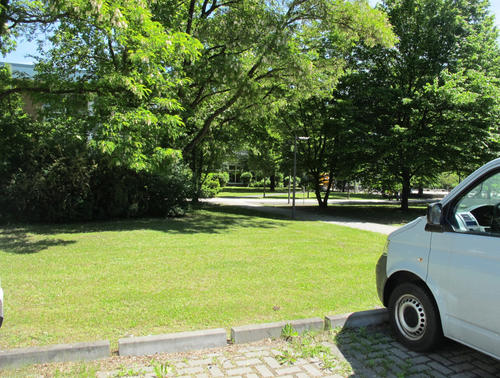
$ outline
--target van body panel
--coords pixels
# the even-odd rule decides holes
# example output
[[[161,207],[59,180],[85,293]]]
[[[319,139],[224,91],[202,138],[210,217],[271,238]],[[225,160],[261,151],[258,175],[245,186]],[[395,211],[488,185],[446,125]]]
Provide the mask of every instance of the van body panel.
[[[500,158],[486,164],[474,172],[459,184],[441,202],[441,227],[425,229],[427,222],[424,217],[419,218],[388,235],[386,274],[377,272],[378,276],[389,278],[399,272],[409,272],[421,278],[429,289],[437,305],[444,335],[496,358],[500,360]]]
[[[442,309],[443,329],[445,336],[468,343],[484,350],[488,350],[500,359],[500,238],[462,233],[446,232],[441,234],[434,234],[432,240],[432,250],[430,260],[429,276],[433,279],[434,285],[440,288],[440,301],[445,303]]]
[[[431,234],[425,231],[425,217],[420,217],[408,224],[390,234],[388,238],[389,242],[388,248],[387,265],[387,276],[390,277],[395,273],[401,271],[408,271],[418,276],[424,281],[426,280],[428,263],[429,249]]]

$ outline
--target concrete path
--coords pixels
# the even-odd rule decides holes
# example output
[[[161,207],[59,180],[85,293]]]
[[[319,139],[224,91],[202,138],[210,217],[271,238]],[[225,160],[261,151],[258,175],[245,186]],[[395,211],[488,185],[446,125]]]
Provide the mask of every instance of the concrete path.
[[[310,221],[318,221],[350,227],[384,234],[388,234],[397,229],[399,227],[388,225],[362,221],[358,219],[354,219],[341,217],[315,214],[301,210],[299,206],[308,205],[316,205],[317,201],[313,199],[296,200],[296,219]],[[291,216],[291,209],[284,206],[290,206],[287,199],[265,199],[261,198],[257,199],[251,198],[219,198],[203,199],[204,202],[221,205],[229,205],[257,209],[263,212],[285,216]],[[375,200],[331,200],[330,204],[341,203],[345,204],[382,203],[394,204],[394,201]]]
[[[235,345],[217,349],[171,355],[166,354],[137,358],[114,357],[114,361],[120,368],[99,370],[97,377],[102,378],[126,376],[156,377],[161,372],[164,376],[201,378],[214,377],[295,377],[299,378],[314,377],[447,377],[498,377],[500,373],[500,361],[494,359],[455,342],[448,341],[433,353],[418,353],[410,351],[391,338],[387,325],[362,329],[346,329],[337,334],[325,333],[303,342],[286,342],[282,340],[273,340],[241,345]]]

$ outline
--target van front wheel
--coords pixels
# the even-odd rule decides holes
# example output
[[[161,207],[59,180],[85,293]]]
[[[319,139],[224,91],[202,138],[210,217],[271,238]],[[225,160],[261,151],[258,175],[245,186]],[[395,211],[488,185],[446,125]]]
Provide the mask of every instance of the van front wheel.
[[[443,337],[438,310],[426,290],[412,283],[405,283],[396,287],[390,296],[389,303],[389,309],[391,329],[401,343],[410,349],[420,352],[427,351],[436,346]]]

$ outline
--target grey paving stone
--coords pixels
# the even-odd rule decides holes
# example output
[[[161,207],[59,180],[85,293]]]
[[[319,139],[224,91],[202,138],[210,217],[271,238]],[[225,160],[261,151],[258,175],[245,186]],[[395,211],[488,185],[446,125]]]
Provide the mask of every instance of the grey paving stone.
[[[357,377],[430,377],[434,378],[445,377],[479,377],[483,378],[500,376],[500,364],[494,359],[461,345],[451,342],[433,354],[422,354],[409,351],[405,347],[389,338],[381,335],[389,329],[384,325],[379,327],[368,327],[361,333],[353,329],[343,330],[338,336],[338,345],[328,338],[323,339],[317,344],[329,347],[332,355],[339,363],[331,371],[323,369],[321,360],[317,357],[300,357],[291,365],[282,365],[273,357],[273,353],[282,354],[284,348],[294,351],[293,344],[285,344],[279,340],[261,342],[256,344],[262,346],[244,345],[227,347],[217,352],[210,351],[211,354],[201,352],[193,353],[193,359],[187,358],[188,364],[181,365],[180,358],[173,366],[188,368],[202,368],[203,370],[189,374],[192,378],[195,374],[207,374],[211,377],[234,376],[254,377],[254,375],[265,378],[277,376],[311,377],[330,376],[344,376],[350,372]],[[179,370],[179,374],[187,374],[190,370],[185,371]],[[364,337],[364,343],[357,342]],[[294,352],[299,354],[300,348]],[[233,350],[229,354],[226,350]],[[218,365],[211,365],[214,361]]]
[[[453,371],[440,363],[436,361],[432,361],[434,362],[431,362],[427,365],[435,371],[436,371],[445,375],[448,374],[453,373]]]
[[[181,369],[178,370],[178,374],[185,375],[191,374],[202,373],[203,372],[203,368],[199,367],[191,367],[187,368]]]
[[[275,375],[264,365],[258,365],[254,367],[259,373],[262,377],[271,377]]]
[[[406,351],[403,351],[398,348],[398,349],[393,350],[392,353],[396,356],[404,360],[410,357]]]
[[[487,362],[481,361],[474,361],[473,364],[483,370],[489,373],[493,373],[497,370],[495,366],[496,365],[491,364],[491,360],[489,365]]]
[[[197,359],[190,361],[188,361],[188,365],[190,366],[194,366],[207,365],[213,362],[211,358],[206,358],[204,359]]]
[[[413,365],[408,369],[410,373],[421,373],[432,369],[428,366],[424,364],[416,364],[418,365]]]
[[[252,369],[248,367],[242,367],[244,368],[239,368],[227,370],[226,373],[228,376],[232,376],[245,374],[252,373]]]
[[[301,370],[299,367],[295,366],[289,366],[291,367],[286,367],[278,369],[276,369],[276,373],[279,375],[283,375],[294,374],[302,371]]]
[[[448,366],[453,364],[453,361],[440,355],[436,353],[435,352],[432,356],[432,358],[435,362],[436,361],[445,366]]]
[[[296,378],[310,378],[310,376],[304,373],[297,373],[296,376]]]
[[[451,378],[475,378],[479,377],[475,374],[471,372],[461,372],[463,373],[459,373],[448,376]]]
[[[209,366],[208,369],[211,375],[211,376],[216,377],[223,377],[224,375],[222,371],[219,367],[213,366]]]
[[[467,362],[464,363],[451,365],[450,364],[449,368],[456,372],[464,372],[469,370],[473,370],[475,367],[471,364]]]
[[[429,362],[430,360],[427,356],[423,355],[419,355],[418,357],[411,358],[412,363],[416,364],[425,363]]]
[[[247,366],[261,364],[261,360],[254,358],[252,359],[245,359],[240,361],[236,361],[236,365],[241,367],[243,366]]]
[[[450,358],[451,361],[455,363],[459,363],[471,361],[473,359],[471,355],[469,354],[464,354],[462,353],[460,354]]]
[[[323,375],[322,374],[320,370],[319,370],[314,366],[310,364],[305,364],[307,365],[303,365],[302,367],[309,375],[314,377]]]
[[[263,359],[267,365],[274,369],[279,368],[280,368],[281,365],[273,358],[271,357],[263,357]]]

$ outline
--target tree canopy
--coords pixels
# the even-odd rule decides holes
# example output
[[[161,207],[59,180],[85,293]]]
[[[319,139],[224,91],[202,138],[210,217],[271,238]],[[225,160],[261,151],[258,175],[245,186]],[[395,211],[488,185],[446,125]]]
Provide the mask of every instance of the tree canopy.
[[[113,212],[110,207],[104,213],[113,216],[147,214],[172,191],[168,206],[157,206],[166,212],[188,194],[197,199],[208,176],[231,154],[240,149],[247,149],[253,165],[262,175],[273,176],[289,162],[290,147],[298,135],[310,138],[298,144],[299,162],[313,179],[319,204],[325,207],[334,181],[357,179],[372,187],[402,189],[402,207],[407,209],[410,186],[425,184],[443,172],[465,173],[498,153],[500,55],[497,31],[486,0],[386,0],[373,10],[365,0],[291,0],[269,1],[247,0],[39,0],[0,0],[0,53],[13,50],[17,36],[32,39],[43,34],[49,43],[41,46],[34,78],[10,73],[8,66],[0,66],[0,102],[4,110],[0,121],[2,144],[13,146],[2,151],[2,187],[11,197],[30,197],[17,207],[24,210],[57,189],[62,202],[77,216],[94,217],[100,205],[113,202],[120,211]],[[22,103],[28,98],[34,102],[36,110],[28,116]],[[326,174],[330,180],[325,194],[320,186]],[[39,188],[36,195],[27,194],[30,188]],[[50,180],[61,183],[48,186]]]
[[[365,165],[370,172],[377,172],[382,179],[390,183],[399,182],[402,189],[402,207],[407,208],[410,185],[429,181],[445,170],[466,171],[498,154],[498,89],[498,65],[500,54],[493,18],[488,12],[488,2],[480,0],[459,1],[443,0],[387,0],[379,6],[387,15],[398,38],[395,48],[371,47],[362,45],[355,47],[350,63],[350,73],[343,78],[338,95],[340,100],[349,102],[356,110],[348,121],[354,127],[362,127],[363,132],[371,136],[366,142],[367,148],[372,157],[366,160]]]

